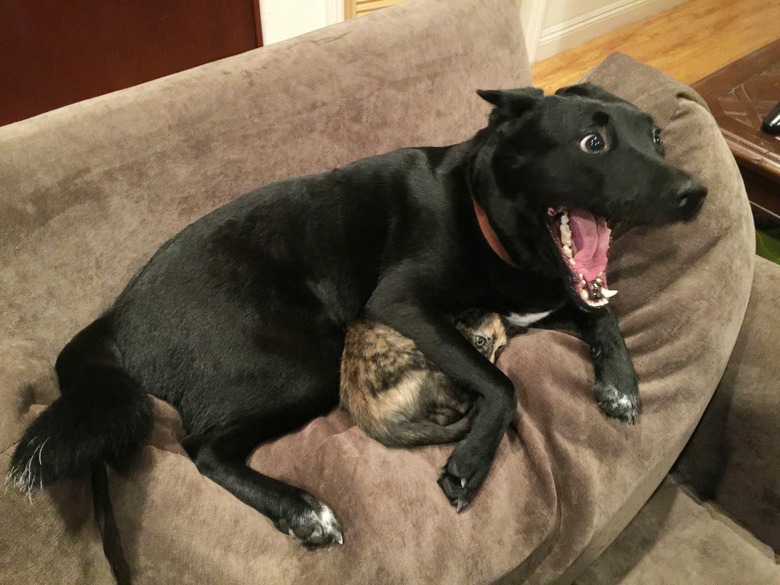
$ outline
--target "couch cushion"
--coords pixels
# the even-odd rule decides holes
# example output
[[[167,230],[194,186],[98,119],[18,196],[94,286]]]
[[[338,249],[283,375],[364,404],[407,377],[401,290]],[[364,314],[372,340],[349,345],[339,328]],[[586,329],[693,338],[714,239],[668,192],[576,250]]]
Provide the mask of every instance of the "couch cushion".
[[[753,259],[752,219],[738,170],[712,118],[694,92],[659,73],[619,54],[609,59],[587,77],[650,111],[663,129],[669,159],[700,176],[711,191],[701,215],[691,224],[629,230],[614,243],[609,282],[620,292],[613,303],[640,378],[644,413],[634,427],[601,416],[589,391],[594,376],[584,343],[561,332],[536,331],[515,339],[500,362],[518,389],[519,405],[512,429],[502,443],[493,471],[479,496],[465,513],[457,516],[444,500],[434,480],[449,453],[448,446],[404,451],[386,450],[343,422],[340,412],[313,422],[299,432],[258,448],[249,464],[314,492],[342,515],[346,540],[344,550],[323,559],[295,554],[295,582],[312,583],[339,575],[343,583],[500,582],[568,583],[601,552],[642,506],[670,468],[699,419],[725,367],[744,315],[752,279]]]
[[[701,213],[694,222],[658,228],[633,229],[614,242],[609,281],[621,292],[612,302],[639,376],[643,410],[639,424],[634,429],[583,414],[591,397],[581,390],[569,391],[569,397],[560,397],[539,411],[549,428],[552,459],[563,522],[552,551],[531,580],[535,583],[568,583],[608,545],[648,498],[674,462],[702,414],[726,366],[742,322],[751,290],[754,258],[753,221],[738,168],[704,102],[689,88],[626,56],[614,54],[586,76],[586,80],[601,85],[652,113],[662,130],[668,159],[699,176],[710,190]],[[560,408],[573,395],[582,403]]]
[[[750,299],[744,321],[729,363],[714,396],[693,436],[676,465],[676,472],[704,498],[713,500],[733,518],[780,554],[780,435],[777,431],[780,426],[780,361],[778,357],[778,332],[780,328],[780,312],[778,308],[778,292],[780,288],[780,266],[757,256]]]
[[[601,556],[576,580],[576,585],[680,585],[731,585],[742,583],[753,585],[775,585],[780,582],[780,568],[771,549],[735,523],[719,509],[711,504],[703,504],[672,480],[667,479],[636,517]]]
[[[316,420],[299,431],[260,447],[249,460],[252,466],[306,488],[334,508],[345,530],[345,545],[310,551],[279,534],[270,523],[198,473],[176,442],[178,419],[168,406],[157,402],[157,428],[128,476],[112,476],[111,487],[127,553],[138,583],[354,583],[358,584],[527,582],[540,583],[570,582],[620,532],[658,485],[692,431],[723,371],[744,314],[752,277],[752,223],[737,169],[713,121],[696,97],[680,84],[620,55],[604,63],[589,78],[651,111],[664,129],[670,160],[701,176],[711,193],[700,217],[692,224],[630,231],[615,242],[609,282],[621,292],[613,302],[639,374],[644,409],[638,425],[628,426],[600,415],[589,389],[594,377],[585,345],[565,333],[536,331],[516,339],[502,357],[501,365],[517,385],[519,403],[513,426],[501,445],[491,475],[473,504],[459,516],[448,504],[434,481],[451,448],[433,447],[409,451],[388,450],[367,439],[338,412]],[[12,508],[2,532],[12,531],[15,539],[34,539],[38,525],[45,525],[51,543],[60,539],[89,549],[88,560],[69,549],[68,556],[36,565],[25,556],[25,578],[42,583],[101,582],[84,576],[97,561],[95,531],[85,507],[77,530],[60,528],[61,517],[51,514],[63,496],[55,492],[40,495],[36,507],[25,507],[18,494],[8,494]],[[478,20],[462,7],[427,25],[442,28],[472,18],[472,33],[494,36],[494,26],[506,43],[507,18],[516,23],[517,11],[496,0],[495,11],[480,11]],[[356,36],[378,34],[371,22],[403,22],[417,11],[439,3],[406,4],[350,32]],[[437,114],[465,127],[485,120],[442,111]],[[59,316],[56,341],[79,319]],[[490,55],[482,47],[485,68],[494,68],[502,50]],[[0,578],[13,582],[19,567],[15,566],[0,569]],[[438,42],[408,51],[438,50]],[[89,292],[91,307],[101,293]],[[15,523],[24,524],[26,532],[17,534]],[[354,127],[365,127],[365,120],[354,120]],[[468,58],[457,52],[450,59]],[[504,76],[507,86],[515,73]],[[460,83],[475,84],[469,76]]]
[[[665,132],[669,159],[700,175],[711,191],[700,217],[692,224],[632,230],[615,241],[609,281],[621,292],[613,301],[639,374],[644,409],[638,425],[628,426],[601,416],[589,391],[593,376],[585,345],[570,334],[538,331],[516,338],[500,362],[518,388],[519,405],[512,429],[501,445],[493,471],[473,504],[460,516],[448,505],[434,481],[451,448],[432,447],[408,451],[389,450],[368,439],[338,411],[312,422],[299,431],[259,447],[249,460],[252,466],[311,491],[334,508],[345,530],[345,544],[312,552],[279,535],[269,523],[197,473],[175,442],[177,417],[168,409],[167,422],[158,421],[154,448],[146,448],[129,478],[114,477],[119,522],[130,544],[128,553],[141,583],[177,578],[181,582],[277,583],[480,583],[493,582],[568,583],[588,565],[628,523],[665,475],[698,420],[723,371],[744,315],[752,274],[752,224],[736,166],[707,111],[687,88],[623,56],[612,57],[589,77],[652,111]]]

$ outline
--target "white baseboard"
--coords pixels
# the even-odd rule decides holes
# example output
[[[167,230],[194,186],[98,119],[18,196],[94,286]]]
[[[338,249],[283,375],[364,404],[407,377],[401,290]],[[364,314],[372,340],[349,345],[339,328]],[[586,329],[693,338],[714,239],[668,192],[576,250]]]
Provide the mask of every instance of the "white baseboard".
[[[535,56],[536,61],[545,59],[617,29],[681,4],[684,0],[617,0],[611,4],[578,17],[542,30]]]

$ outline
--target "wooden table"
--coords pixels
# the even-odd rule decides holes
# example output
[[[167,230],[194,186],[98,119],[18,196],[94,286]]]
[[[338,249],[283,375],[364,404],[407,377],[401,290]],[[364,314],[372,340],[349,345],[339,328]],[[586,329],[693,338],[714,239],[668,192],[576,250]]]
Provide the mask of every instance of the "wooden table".
[[[780,39],[719,70],[694,84],[694,88],[707,102],[740,168],[757,222],[767,220],[780,223],[780,135],[773,136],[760,130],[762,120],[780,99]]]

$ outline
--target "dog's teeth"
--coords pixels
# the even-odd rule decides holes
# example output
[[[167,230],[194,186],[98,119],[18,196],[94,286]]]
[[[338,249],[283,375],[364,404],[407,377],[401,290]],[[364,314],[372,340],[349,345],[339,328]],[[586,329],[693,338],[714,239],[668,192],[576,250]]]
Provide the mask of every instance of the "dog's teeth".
[[[573,259],[571,246],[564,244],[562,247],[563,251],[567,258]]]
[[[602,307],[608,304],[608,299],[602,299],[600,300],[586,300],[587,304],[591,307],[597,308],[598,307]]]
[[[564,211],[562,214],[560,222],[562,226],[567,225],[569,222],[569,218],[567,212]]]
[[[582,300],[587,302],[589,301],[589,297],[588,293],[585,289],[581,289],[580,292],[580,296],[582,299]]]
[[[561,240],[562,244],[566,245],[570,247],[572,246],[572,235],[571,231],[567,225],[561,225],[560,228]]]
[[[602,287],[600,291],[601,295],[607,299],[608,299],[616,295],[619,292],[616,290],[611,290],[604,287]]]

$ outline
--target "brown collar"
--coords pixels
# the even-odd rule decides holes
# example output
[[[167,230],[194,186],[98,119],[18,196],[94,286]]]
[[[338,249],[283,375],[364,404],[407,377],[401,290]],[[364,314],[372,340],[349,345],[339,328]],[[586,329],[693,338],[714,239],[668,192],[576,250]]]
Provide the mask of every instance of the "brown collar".
[[[514,267],[518,267],[501,244],[496,234],[490,224],[485,211],[477,201],[473,198],[473,204],[478,222],[483,236],[493,251],[497,255],[506,263]]]

